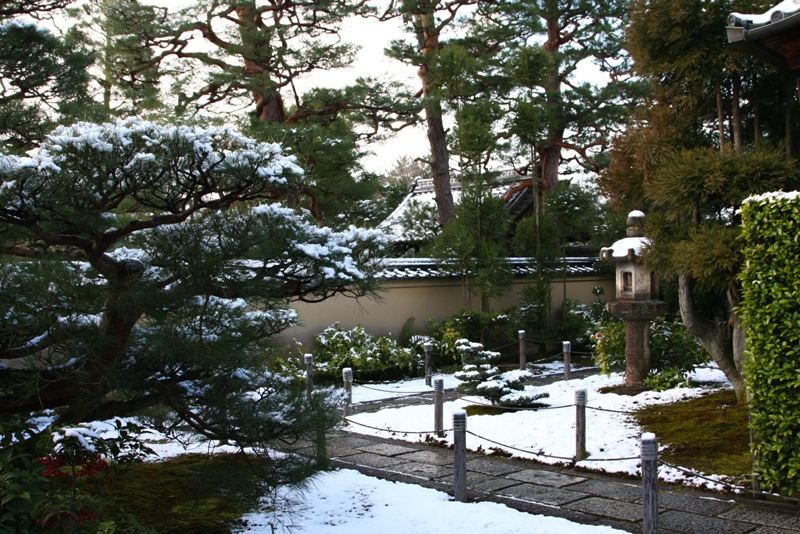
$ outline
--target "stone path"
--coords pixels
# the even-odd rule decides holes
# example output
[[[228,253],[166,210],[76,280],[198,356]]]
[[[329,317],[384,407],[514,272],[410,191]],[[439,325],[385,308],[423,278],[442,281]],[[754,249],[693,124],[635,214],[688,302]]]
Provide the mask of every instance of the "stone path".
[[[637,479],[626,480],[583,471],[538,464],[530,461],[508,459],[469,453],[467,462],[469,499],[498,502],[525,512],[561,517],[583,524],[606,525],[631,533],[642,532],[642,487]],[[661,485],[659,497],[659,523],[661,532],[741,534],[779,534],[800,533],[800,510],[797,506],[687,489],[683,487]],[[327,451],[334,467],[354,469],[370,476],[432,488],[453,494],[453,451],[442,448],[340,431],[327,436]],[[313,446],[297,451],[313,455]]]
[[[530,461],[488,456],[468,452],[467,475],[470,500],[493,501],[525,512],[565,518],[578,523],[609,526],[631,533],[642,533],[643,508],[641,480],[620,478],[566,467],[545,465]],[[660,483],[659,502],[659,526],[661,532],[695,534],[779,534],[800,533],[800,506],[783,502],[767,502],[746,497],[708,492]],[[395,481],[415,484],[453,494],[453,451],[444,448],[359,434],[342,430],[327,436],[326,447],[334,467],[354,469],[371,476]],[[358,404],[353,407],[356,412],[374,411],[388,407],[432,402],[432,396],[425,394]],[[315,448],[307,443],[294,451],[311,455],[315,454]],[[536,378],[533,382],[544,383],[560,379],[558,374]],[[456,397],[453,391],[445,391],[445,401]],[[583,369],[577,374],[592,374],[597,370]]]

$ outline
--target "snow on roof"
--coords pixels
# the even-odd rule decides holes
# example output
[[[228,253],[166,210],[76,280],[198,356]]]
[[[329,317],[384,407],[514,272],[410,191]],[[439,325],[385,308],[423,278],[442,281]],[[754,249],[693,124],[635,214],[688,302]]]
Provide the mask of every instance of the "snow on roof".
[[[403,227],[404,215],[415,202],[420,206],[429,206],[436,207],[433,179],[416,178],[410,193],[406,196],[400,204],[378,227],[384,232],[391,242],[408,241],[418,240],[412,235],[408,236],[408,230]],[[526,178],[511,171],[504,171],[495,179],[498,184],[491,188],[492,194],[496,197],[503,197],[516,185]],[[450,182],[454,203],[459,203],[463,186],[458,179],[451,178]]]
[[[611,256],[615,258],[623,258],[627,256],[629,249],[633,249],[636,256],[638,256],[645,247],[651,244],[650,239],[645,237],[628,237],[617,241],[610,247],[601,248],[601,257],[604,251],[608,250],[611,251]]]
[[[645,213],[639,210],[633,210],[626,216],[629,218],[641,218],[645,217]]]
[[[377,277],[384,280],[418,279],[433,278],[450,278],[459,276],[459,274],[445,270],[432,258],[393,258],[384,260],[383,265],[383,270],[377,273]],[[565,259],[568,276],[575,276],[597,274],[596,266],[597,258],[591,257],[570,257]],[[530,258],[505,258],[510,263],[514,276],[535,275],[537,271],[534,261]]]
[[[800,0],[784,0],[763,14],[746,14],[734,12],[729,15],[728,22],[729,26],[758,26],[768,24],[772,22],[777,22],[800,11]]]

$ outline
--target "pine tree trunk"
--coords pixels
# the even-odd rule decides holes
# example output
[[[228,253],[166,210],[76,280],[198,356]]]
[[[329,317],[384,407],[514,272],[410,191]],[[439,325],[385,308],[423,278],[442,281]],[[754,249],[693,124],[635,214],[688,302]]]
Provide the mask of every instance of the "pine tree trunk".
[[[694,284],[688,275],[682,274],[679,277],[679,302],[682,319],[688,331],[698,338],[714,361],[732,384],[738,401],[742,403],[746,402],[746,394],[744,381],[740,369],[743,346],[740,339],[736,341],[737,337],[742,335],[741,327],[735,329],[738,319],[734,314],[733,321],[714,321],[706,319],[700,316],[696,308],[694,296]],[[739,365],[736,364],[739,357]]]
[[[273,87],[265,87],[253,91],[253,97],[256,108],[254,114],[261,122],[276,123],[283,123],[286,119],[286,114],[284,104],[281,96],[278,90]],[[245,28],[254,27],[257,21],[254,18],[253,12],[250,7],[240,7],[236,9],[237,17],[242,26],[241,36],[243,46],[250,46]],[[243,58],[246,74],[252,76],[263,74],[263,68],[251,59],[248,59],[243,53]]]
[[[424,108],[427,126],[427,134],[431,152],[431,170],[440,226],[445,227],[454,217],[454,205],[450,183],[449,156],[447,141],[442,119],[442,111],[441,102],[432,97],[433,83],[430,70],[428,66],[439,46],[439,33],[432,10],[415,15],[418,43],[420,44],[423,61],[418,71],[418,75],[422,83],[422,95],[427,100]]]

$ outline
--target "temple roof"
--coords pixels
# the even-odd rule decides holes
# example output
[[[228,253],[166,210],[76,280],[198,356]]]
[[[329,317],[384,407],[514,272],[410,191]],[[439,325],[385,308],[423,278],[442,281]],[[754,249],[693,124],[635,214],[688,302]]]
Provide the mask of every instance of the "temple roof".
[[[800,77],[800,0],[784,0],[772,8],[761,14],[753,14],[731,13],[728,18],[727,34],[729,43],[739,47],[782,71],[788,71]]]

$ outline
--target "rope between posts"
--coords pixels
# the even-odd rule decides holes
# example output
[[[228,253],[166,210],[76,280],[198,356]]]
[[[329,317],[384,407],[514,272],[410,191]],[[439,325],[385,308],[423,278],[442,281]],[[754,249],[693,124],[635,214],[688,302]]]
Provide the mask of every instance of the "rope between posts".
[[[346,418],[342,418],[349,423],[359,426],[374,430],[379,431],[395,434],[436,434],[436,430],[430,431],[405,431],[397,430],[375,427],[357,422],[345,417]],[[452,431],[452,429],[446,429],[441,432],[448,432]]]
[[[498,442],[484,437],[467,430],[466,433],[471,435],[477,438],[487,441],[496,445],[517,451],[538,456],[562,460],[573,462],[574,458],[570,457],[563,457],[534,452],[529,450],[522,449]]]
[[[391,393],[400,393],[409,396],[431,393],[435,390],[431,389],[423,391],[413,392],[404,391],[390,390],[372,387],[363,384],[365,383],[353,381],[353,385],[357,385],[366,389],[372,390],[380,392]]]
[[[684,473],[692,476],[698,478],[720,485],[728,489],[738,490],[743,491],[748,491],[743,486],[739,486],[731,484],[704,476],[692,470],[680,467],[669,463],[659,459],[659,463],[667,467],[675,469]],[[757,492],[761,494],[766,494],[763,492]]]

